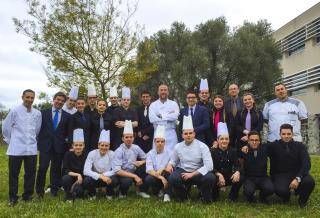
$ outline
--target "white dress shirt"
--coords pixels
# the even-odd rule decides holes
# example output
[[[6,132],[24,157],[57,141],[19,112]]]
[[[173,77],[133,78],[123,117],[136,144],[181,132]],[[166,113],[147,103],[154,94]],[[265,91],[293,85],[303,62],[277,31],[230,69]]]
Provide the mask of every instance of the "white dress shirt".
[[[2,129],[2,133],[4,137],[4,141],[9,145],[7,151],[7,155],[18,156],[37,155],[37,136],[41,128],[42,116],[40,111],[31,107],[30,113],[24,105],[21,105],[11,110],[3,122]]]

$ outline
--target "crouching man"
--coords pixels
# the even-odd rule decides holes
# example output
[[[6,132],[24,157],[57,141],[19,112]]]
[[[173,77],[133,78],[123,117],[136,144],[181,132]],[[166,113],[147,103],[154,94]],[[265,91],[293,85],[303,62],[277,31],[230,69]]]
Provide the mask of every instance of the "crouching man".
[[[184,116],[183,129],[182,136],[184,140],[175,146],[169,163],[166,170],[172,173],[169,178],[169,182],[173,188],[179,200],[183,201],[187,199],[188,192],[188,188],[192,185],[197,185],[201,192],[202,200],[205,203],[210,203],[212,200],[212,187],[216,182],[216,176],[212,173],[213,167],[213,163],[208,146],[195,138],[195,133],[193,127],[192,120],[191,116]]]

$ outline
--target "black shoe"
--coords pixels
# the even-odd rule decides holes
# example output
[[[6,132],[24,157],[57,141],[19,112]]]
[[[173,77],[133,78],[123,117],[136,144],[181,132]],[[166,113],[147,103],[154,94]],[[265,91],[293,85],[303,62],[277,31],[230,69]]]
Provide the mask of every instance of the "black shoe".
[[[44,197],[44,193],[37,193],[37,198],[38,200],[42,200]]]
[[[250,197],[248,197],[247,200],[249,203],[256,203],[257,202],[254,196]]]
[[[21,199],[26,202],[27,202],[32,200],[33,199],[31,195],[29,196],[25,196]]]
[[[238,197],[239,196],[229,195],[228,198],[229,200],[234,202],[237,201]]]
[[[307,206],[307,202],[303,202],[299,200],[301,199],[298,200],[299,206],[301,208],[305,208]]]
[[[269,204],[270,203],[267,198],[260,198],[260,203],[267,204]]]
[[[8,206],[10,207],[13,207],[17,204],[18,200],[18,198],[12,198],[10,199],[9,200]]]
[[[58,195],[58,193],[54,191],[52,191],[51,194],[52,197],[57,197]]]

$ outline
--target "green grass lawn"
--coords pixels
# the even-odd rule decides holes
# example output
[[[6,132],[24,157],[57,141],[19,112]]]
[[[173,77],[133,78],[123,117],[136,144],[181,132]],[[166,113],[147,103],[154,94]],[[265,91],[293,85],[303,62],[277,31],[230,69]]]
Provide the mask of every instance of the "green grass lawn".
[[[194,192],[193,199],[184,203],[173,202],[167,203],[163,203],[160,199],[153,197],[147,200],[136,197],[132,189],[127,199],[115,199],[111,201],[106,200],[102,196],[95,201],[83,200],[77,200],[74,204],[70,203],[66,203],[62,200],[64,196],[62,190],[59,194],[59,197],[53,198],[48,194],[46,194],[43,201],[34,200],[26,203],[21,201],[13,208],[8,207],[8,176],[7,157],[5,153],[7,146],[0,146],[0,217],[72,217],[76,218],[81,217],[138,217],[142,218],[167,217],[195,217],[199,218],[206,217],[283,217],[300,217],[320,217],[320,191],[318,184],[316,187],[311,196],[308,207],[304,209],[299,208],[297,202],[297,197],[292,197],[289,205],[283,205],[279,204],[280,200],[274,196],[271,198],[272,204],[268,205],[259,204],[248,204],[243,200],[242,189],[239,202],[234,203],[225,199],[226,193],[221,196],[221,200],[210,205],[202,205],[196,198],[196,192]],[[320,182],[320,156],[312,156],[312,165],[311,174],[315,179],[317,184]],[[23,173],[21,173],[19,194],[22,192]]]

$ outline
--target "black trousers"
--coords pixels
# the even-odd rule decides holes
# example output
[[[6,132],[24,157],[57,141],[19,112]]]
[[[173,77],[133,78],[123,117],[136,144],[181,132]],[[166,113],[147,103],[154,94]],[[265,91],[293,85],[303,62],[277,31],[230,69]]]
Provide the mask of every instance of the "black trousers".
[[[119,189],[121,194],[123,195],[127,195],[128,191],[130,187],[133,183],[134,181],[132,178],[126,177],[117,176],[119,180]],[[148,191],[147,190],[147,187],[145,183],[146,171],[145,165],[138,167],[134,173],[135,174],[140,177],[143,181],[143,184],[139,186],[139,191],[144,192]]]
[[[243,186],[244,194],[248,200],[250,200],[254,198],[254,194],[256,190],[260,190],[260,199],[264,199],[273,194],[274,192],[274,186],[270,178],[268,177],[249,177],[245,179]]]
[[[233,175],[225,175],[223,174],[226,184],[226,186],[231,186],[231,188],[229,194],[229,198],[234,198],[232,199],[238,198],[239,192],[240,189],[243,183],[244,179],[245,178],[241,175],[240,174],[240,178],[239,182],[233,183],[232,184],[232,180],[229,178]],[[218,187],[218,177],[217,180],[213,188],[212,192],[212,196],[214,200],[218,199],[219,197],[220,187]]]
[[[272,176],[273,181],[274,183],[275,191],[276,195],[277,195],[285,201],[288,201],[290,198],[290,191],[289,186],[292,181],[295,177],[295,175],[285,174],[277,174]],[[300,183],[298,187],[295,191],[299,196],[299,202],[302,203],[307,203],[308,200],[310,195],[314,188],[315,184],[315,182],[311,175],[307,175],[302,178]]]
[[[147,191],[150,187],[151,188],[153,193],[155,194],[159,193],[160,190],[163,189],[163,184],[161,180],[151,175],[147,175],[145,179],[145,183],[146,189]],[[169,183],[167,188],[165,189],[164,190],[164,194],[165,194],[171,195],[171,189],[169,181],[169,178],[170,174],[166,172],[163,172],[162,175],[168,182]]]
[[[114,175],[109,178],[113,181],[112,182],[110,185],[107,184],[101,180],[100,179],[96,180],[90,177],[85,177],[84,182],[83,180],[83,185],[86,190],[88,190],[88,195],[91,196],[95,196],[96,194],[96,188],[101,187],[106,187],[106,194],[109,196],[113,196],[114,194],[114,189],[119,183],[119,181],[116,175]]]
[[[197,185],[200,190],[201,194],[202,197],[204,202],[207,203],[211,202],[211,198],[212,188],[213,184],[215,184],[217,180],[216,176],[211,172],[209,172],[205,175],[197,175],[186,181],[183,180],[181,174],[185,172],[187,172],[181,168],[176,168],[176,170],[171,174],[169,178],[169,182],[171,185],[179,200],[183,201],[187,199],[188,192],[188,188],[192,185]]]
[[[77,180],[77,178],[69,175],[64,175],[62,178],[62,185],[66,194],[66,199],[68,200],[72,200],[74,196],[75,197],[82,197],[84,192],[83,183],[81,184],[74,184]],[[71,190],[72,189],[74,190]]]
[[[12,201],[18,198],[17,193],[18,195],[18,184],[20,171],[22,163],[23,161],[24,163],[24,172],[25,170],[24,179],[24,191],[22,195],[24,200],[26,200],[32,196],[34,191],[34,188],[36,172],[37,157],[36,155],[24,156],[15,156],[9,155],[9,160],[8,164],[9,172],[9,197]]]
[[[44,192],[45,183],[46,179],[46,174],[50,163],[51,161],[50,178],[50,183],[51,193],[57,193],[58,189],[61,185],[62,181],[61,182],[62,176],[62,163],[64,155],[63,153],[58,153],[52,150],[48,152],[40,152],[39,159],[39,164],[37,176],[36,187],[36,192],[39,194],[43,194]]]

